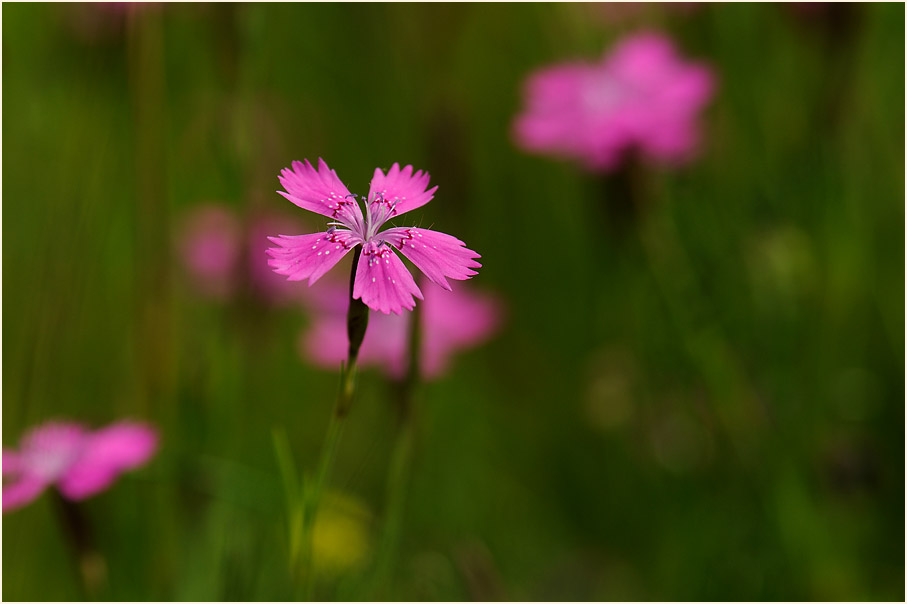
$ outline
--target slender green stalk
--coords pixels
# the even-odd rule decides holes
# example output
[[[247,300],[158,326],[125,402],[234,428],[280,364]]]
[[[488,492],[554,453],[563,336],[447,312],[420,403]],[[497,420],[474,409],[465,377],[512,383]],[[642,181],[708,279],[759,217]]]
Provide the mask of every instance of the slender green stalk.
[[[314,481],[305,484],[302,506],[302,594],[307,600],[311,600],[314,588],[314,554],[313,550],[314,530],[323,490],[333,467],[342,431],[355,394],[358,355],[368,324],[368,308],[362,301],[352,298],[356,272],[361,252],[361,247],[357,247],[354,252],[350,280],[350,302],[347,318],[347,328],[349,341],[348,360],[341,367],[341,376],[336,402],[322,449]]]
[[[53,496],[64,533],[69,544],[83,597],[88,600],[97,600],[107,585],[106,561],[95,546],[92,527],[79,504],[63,498],[60,494],[55,492]]]
[[[289,559],[289,566],[291,574],[296,572],[299,553],[301,545],[299,538],[301,535],[302,509],[299,505],[300,499],[300,486],[297,482],[297,473],[288,439],[284,430],[275,428],[272,432],[272,438],[276,457],[284,488],[288,529],[290,554]]]
[[[630,162],[628,166],[615,176],[615,190],[623,195],[611,202],[623,203],[632,208],[632,226],[651,275],[653,283],[665,306],[670,320],[684,343],[687,354],[700,371],[703,379],[715,402],[707,410],[727,429],[736,421],[733,417],[735,412],[718,401],[749,401],[746,392],[750,391],[745,374],[729,352],[732,348],[720,332],[704,332],[696,329],[694,317],[690,309],[702,304],[708,297],[697,284],[693,263],[676,229],[676,225],[668,213],[650,211],[655,194],[649,186],[643,166],[637,162]],[[763,411],[748,402],[745,411],[755,422],[762,420]],[[740,444],[731,442],[733,447]]]
[[[146,409],[153,400],[167,400],[173,384],[172,343],[171,339],[172,307],[169,214],[167,191],[165,139],[166,110],[164,44],[163,26],[158,11],[144,11],[140,14],[131,12],[127,24],[127,48],[129,85],[133,111],[135,148],[135,270],[136,353],[141,373],[141,390],[136,398]]]
[[[393,573],[398,553],[407,486],[408,486],[414,441],[414,422],[409,419],[401,423],[392,455],[388,476],[385,504],[385,524],[376,558],[376,568],[372,586],[373,598],[386,599],[382,593]]]
[[[310,486],[306,485],[303,504],[302,523],[302,585],[304,598],[311,601],[314,588],[313,544],[315,524],[325,483],[332,470],[344,424],[345,415],[337,412],[340,406],[340,399],[344,397],[345,389],[342,385],[337,407],[332,415],[324,442],[315,477]],[[342,375],[349,374],[344,367]]]

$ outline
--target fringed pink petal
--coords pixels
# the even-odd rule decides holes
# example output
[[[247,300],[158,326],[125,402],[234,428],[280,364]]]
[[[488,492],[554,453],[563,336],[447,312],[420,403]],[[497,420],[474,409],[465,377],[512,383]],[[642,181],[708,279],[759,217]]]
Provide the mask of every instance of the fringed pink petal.
[[[408,165],[401,169],[398,163],[394,163],[386,175],[380,168],[376,168],[370,186],[368,199],[370,204],[383,203],[393,210],[387,212],[386,217],[396,216],[420,207],[431,201],[438,186],[426,190],[430,179],[429,174],[420,170],[413,174],[413,166]]]
[[[380,234],[383,239],[398,249],[434,282],[446,289],[451,289],[447,279],[464,280],[478,273],[472,269],[482,267],[475,259],[481,257],[478,253],[465,247],[463,242],[452,236],[432,230],[412,227],[400,227],[386,230]]]
[[[403,263],[388,246],[370,242],[365,244],[358,264],[354,283],[353,298],[359,299],[370,308],[386,314],[391,313],[399,314],[403,309],[412,310],[415,305],[414,296],[422,300],[422,293],[415,283],[412,276]]]
[[[358,203],[338,177],[335,171],[329,168],[325,162],[319,158],[317,171],[308,160],[292,162],[292,169],[284,168],[278,180],[286,191],[277,191],[290,201],[301,208],[336,219],[344,223],[352,229],[362,229],[363,219]]]
[[[308,279],[310,285],[314,283],[337,263],[360,241],[358,237],[349,231],[333,229],[326,232],[305,235],[269,237],[270,241],[281,247],[269,248],[267,251],[271,258],[268,263],[276,273],[287,276],[290,281]]]

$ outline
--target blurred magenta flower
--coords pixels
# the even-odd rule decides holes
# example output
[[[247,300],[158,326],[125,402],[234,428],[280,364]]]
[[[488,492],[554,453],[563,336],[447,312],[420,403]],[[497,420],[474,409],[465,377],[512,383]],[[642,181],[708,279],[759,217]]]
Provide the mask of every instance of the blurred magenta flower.
[[[193,287],[203,295],[220,300],[232,297],[242,288],[247,287],[253,296],[265,302],[280,304],[306,297],[307,289],[297,283],[290,282],[271,271],[265,263],[269,243],[267,235],[276,231],[305,229],[301,221],[281,213],[259,212],[244,220],[229,206],[217,203],[208,203],[192,208],[184,214],[179,229],[178,254]]]
[[[479,344],[490,338],[500,326],[503,314],[500,302],[491,295],[473,292],[461,285],[447,292],[432,285],[424,289],[425,296],[421,307],[423,328],[420,372],[425,378],[439,377],[447,370],[453,353]],[[300,355],[320,366],[334,369],[346,358],[347,346],[345,327],[348,292],[339,285],[329,288],[322,288],[314,305],[313,323],[300,339]],[[409,326],[412,315],[408,313],[403,315],[377,315],[371,319],[359,356],[359,364],[377,366],[394,378],[402,378],[406,372]]]
[[[204,294],[219,299],[227,298],[234,293],[238,285],[237,268],[242,249],[241,228],[238,218],[226,207],[218,204],[210,203],[195,207],[186,214],[180,229],[179,242],[179,254],[194,286]]]
[[[265,212],[254,215],[249,222],[246,235],[246,245],[247,253],[244,259],[251,289],[254,294],[262,299],[275,304],[280,304],[307,298],[309,289],[299,283],[287,280],[270,269],[266,262],[268,255],[267,251],[270,246],[268,235],[275,232],[297,232],[308,227],[299,220],[281,213]]]
[[[355,246],[362,245],[352,295],[370,308],[386,314],[399,313],[405,308],[411,310],[415,304],[414,296],[422,300],[423,296],[409,271],[391,248],[396,249],[411,261],[433,281],[446,289],[450,289],[447,278],[464,280],[477,273],[473,269],[482,266],[474,260],[480,256],[455,237],[435,231],[412,227],[393,227],[379,233],[379,229],[391,218],[425,205],[432,199],[437,186],[426,191],[430,176],[420,170],[414,174],[412,165],[401,169],[396,162],[386,175],[376,167],[365,204],[365,217],[357,200],[321,158],[317,170],[308,162],[292,162],[292,170],[286,168],[281,171],[280,183],[287,190],[278,192],[299,207],[334,219],[326,232],[303,235],[270,237],[271,241],[281,246],[267,250],[272,258],[268,263],[276,272],[293,281],[308,279],[312,285]]]
[[[30,503],[48,486],[55,485],[63,496],[72,500],[84,499],[107,489],[120,473],[142,466],[155,452],[157,444],[157,433],[147,425],[123,421],[93,432],[78,424],[50,422],[29,431],[23,438],[18,451],[4,449],[2,455],[2,509],[6,512]]]
[[[624,154],[634,148],[650,159],[674,165],[692,158],[699,140],[698,114],[713,96],[714,76],[705,64],[685,62],[678,56],[671,41],[663,35],[649,32],[636,34],[624,39],[597,63],[573,62],[541,69],[530,76],[525,84],[525,110],[514,121],[514,139],[524,150],[579,160],[591,171],[609,171],[618,167]]]

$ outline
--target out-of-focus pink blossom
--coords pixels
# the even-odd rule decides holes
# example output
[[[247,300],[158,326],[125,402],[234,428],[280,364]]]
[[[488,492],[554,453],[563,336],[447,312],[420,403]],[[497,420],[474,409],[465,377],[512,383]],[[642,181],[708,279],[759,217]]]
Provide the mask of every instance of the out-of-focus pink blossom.
[[[225,298],[233,294],[238,286],[237,269],[242,249],[241,228],[238,219],[228,208],[215,204],[205,204],[192,209],[186,216],[181,226],[179,236],[179,252],[189,277],[196,288],[204,294],[216,298]]]
[[[544,68],[531,75],[525,84],[525,109],[514,122],[514,137],[519,146],[528,151],[578,160],[591,170],[606,171],[616,169],[627,151],[637,149],[648,159],[667,164],[677,164],[692,158],[699,141],[698,115],[713,96],[714,78],[711,70],[703,64],[686,62],[678,56],[670,39],[657,33],[639,33],[624,39],[598,63],[574,62]]]
[[[308,294],[308,288],[301,282],[289,281],[269,268],[267,250],[271,245],[268,236],[274,233],[298,232],[306,228],[302,222],[287,215],[269,212],[256,215],[250,220],[246,238],[247,254],[245,261],[252,292],[257,296],[268,301],[278,304],[305,298]]]
[[[79,424],[50,422],[33,429],[24,436],[19,450],[2,450],[2,507],[5,512],[24,506],[40,495],[46,487],[55,485],[63,496],[72,500],[80,500],[94,495],[108,488],[121,473],[139,467],[148,461],[157,448],[157,433],[147,425],[123,421],[93,432]]]
[[[420,372],[426,378],[436,378],[446,371],[454,352],[475,346],[489,339],[498,329],[502,320],[501,302],[487,294],[477,293],[464,286],[458,286],[449,291],[427,284],[424,290],[424,300],[421,305],[422,321]],[[300,337],[300,355],[320,366],[335,369],[347,357],[346,312],[349,301],[348,291],[339,285],[328,288],[315,288],[313,323]],[[400,315],[372,315],[359,355],[359,365],[364,366],[378,366],[392,377],[400,378],[406,373],[408,358],[409,328],[412,313]]]
[[[235,296],[242,290],[247,291],[255,298],[268,303],[281,304],[305,298],[308,289],[299,283],[288,281],[269,269],[267,249],[271,246],[267,235],[277,232],[293,232],[306,228],[302,222],[285,214],[272,212],[261,212],[244,219],[228,206],[216,203],[208,203],[191,208],[183,217],[179,226],[178,255],[192,287],[204,296],[222,300]]]
[[[269,264],[275,272],[295,281],[307,279],[311,286],[356,246],[362,245],[352,295],[370,308],[385,314],[400,314],[403,309],[413,310],[415,298],[423,299],[422,292],[394,249],[411,261],[432,281],[446,289],[450,289],[447,279],[464,280],[476,274],[478,254],[456,238],[441,232],[415,227],[395,227],[379,231],[388,220],[420,207],[431,201],[438,186],[428,189],[429,174],[395,163],[386,174],[379,168],[375,169],[363,212],[356,198],[323,160],[319,158],[317,171],[308,160],[292,162],[292,169],[284,168],[278,180],[286,190],[278,192],[298,207],[331,218],[327,231],[305,235],[271,237],[271,241],[279,246],[267,250],[271,257]]]

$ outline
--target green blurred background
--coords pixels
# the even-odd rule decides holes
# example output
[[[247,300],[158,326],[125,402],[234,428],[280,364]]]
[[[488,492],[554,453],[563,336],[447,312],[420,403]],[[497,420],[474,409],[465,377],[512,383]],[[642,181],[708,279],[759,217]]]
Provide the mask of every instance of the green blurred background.
[[[220,302],[199,297],[181,271],[174,241],[181,215],[203,202],[222,201],[242,216],[261,209],[294,210],[276,192],[278,171],[295,159],[323,157],[354,192],[365,193],[373,168],[399,161],[430,171],[439,193],[420,216],[483,254],[477,285],[505,302],[508,319],[492,343],[460,355],[447,376],[419,387],[415,455],[393,581],[378,595],[364,588],[384,516],[384,488],[395,431],[388,379],[366,370],[342,441],[315,552],[323,559],[316,596],[323,599],[717,600],[904,599],[904,5],[800,6],[764,4],[621,7],[564,4],[158,5],[139,7],[3,4],[3,445],[14,446],[25,429],[50,418],[74,418],[98,427],[124,416],[153,422],[163,441],[154,462],[82,505],[108,566],[109,588],[98,597],[120,600],[283,600],[295,597],[288,570],[284,491],[273,447],[274,429],[287,433],[298,467],[313,470],[333,405],[338,374],[312,367],[298,357],[296,339],[309,320],[299,307],[271,307],[249,296]],[[526,74],[544,64],[579,57],[593,60],[625,33],[654,28],[673,36],[683,55],[712,64],[720,84],[703,120],[705,144],[699,160],[680,170],[646,172],[646,207],[627,214],[613,187],[567,163],[521,154],[508,134]],[[66,600],[82,597],[67,542],[48,493],[3,520],[3,597],[8,600]]]

